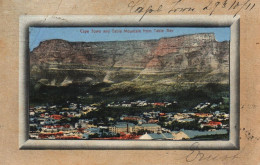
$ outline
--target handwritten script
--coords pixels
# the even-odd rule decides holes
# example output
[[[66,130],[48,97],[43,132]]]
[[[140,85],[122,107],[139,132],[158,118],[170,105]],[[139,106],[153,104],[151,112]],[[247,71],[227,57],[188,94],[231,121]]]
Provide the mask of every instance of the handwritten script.
[[[199,151],[199,144],[200,143],[196,142],[192,144],[190,150],[191,148],[191,153],[190,153],[185,157],[186,161],[186,162],[201,161],[206,161],[219,160],[224,161],[233,160],[239,158],[239,154],[240,154],[239,152],[232,155],[228,155],[216,154],[212,155],[214,154],[207,154],[203,153],[200,149]]]
[[[141,18],[138,20],[140,21],[148,14],[163,13],[174,14],[178,14],[186,12],[189,13],[196,13],[212,15],[217,10],[225,10],[230,12],[233,13],[234,17],[235,17],[243,10],[248,11],[248,12],[254,9],[256,5],[252,0],[227,0],[223,1],[213,0],[206,1],[206,5],[201,5],[200,7],[196,6],[192,6],[192,4],[191,3],[188,7],[185,3],[184,5],[185,0],[177,0],[169,2],[167,0],[167,4],[162,3],[156,6],[149,4],[149,0],[131,0],[128,4],[128,8],[131,13],[134,13],[141,14]]]

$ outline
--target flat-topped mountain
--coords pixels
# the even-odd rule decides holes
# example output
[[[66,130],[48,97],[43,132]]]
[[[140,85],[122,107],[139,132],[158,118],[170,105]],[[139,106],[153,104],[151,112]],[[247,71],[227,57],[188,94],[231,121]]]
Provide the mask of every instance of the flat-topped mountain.
[[[202,33],[200,34],[186,35],[175,37],[163,38],[156,40],[113,41],[103,42],[70,42],[63,40],[55,39],[41,42],[39,46],[29,53],[31,70],[30,73],[31,79],[46,85],[59,86],[63,86],[74,83],[98,83],[102,82],[115,83],[121,83],[125,81],[154,81],[164,83],[172,83],[179,82],[183,83],[188,82],[207,83],[211,82],[216,83],[228,83],[229,75],[229,41],[217,42],[213,33]]]

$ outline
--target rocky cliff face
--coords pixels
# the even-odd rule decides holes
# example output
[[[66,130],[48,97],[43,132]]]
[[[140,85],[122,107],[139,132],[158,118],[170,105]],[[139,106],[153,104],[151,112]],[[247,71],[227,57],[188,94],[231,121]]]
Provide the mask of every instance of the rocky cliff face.
[[[69,42],[62,40],[50,40],[41,42],[39,46],[30,52],[31,78],[42,83],[47,85],[62,86],[74,83],[79,83],[90,82],[95,83],[99,82],[118,83],[126,81],[144,81],[149,80],[165,82],[199,82],[203,83],[207,82],[224,83],[228,83],[229,75],[229,41],[217,42],[213,33],[204,33],[168,38],[162,38],[158,40],[130,41],[96,42]]]

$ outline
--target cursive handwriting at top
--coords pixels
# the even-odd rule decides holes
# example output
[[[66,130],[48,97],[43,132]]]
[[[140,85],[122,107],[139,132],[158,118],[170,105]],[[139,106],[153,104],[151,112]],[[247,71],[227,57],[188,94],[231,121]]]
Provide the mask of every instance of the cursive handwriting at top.
[[[199,7],[195,7],[191,5],[189,6],[184,5],[183,2],[186,0],[176,0],[171,2],[167,4],[160,4],[156,6],[149,4],[149,1],[145,0],[131,0],[128,4],[128,8],[131,13],[135,13],[142,14],[140,19],[138,20],[140,21],[148,14],[166,12],[169,14],[188,12],[188,13],[192,13],[196,11],[201,13],[204,12],[210,16],[217,10],[223,10],[227,11],[232,12],[234,17],[236,17],[242,10],[249,11],[250,11],[255,8],[256,4],[251,0],[226,0],[222,2],[217,0],[210,0],[205,4],[207,5],[202,5]]]
[[[149,13],[157,12],[158,13],[162,11],[162,7],[164,6],[160,5],[159,5],[157,9],[153,9],[153,6],[151,5],[147,8],[141,7],[143,6],[138,6],[138,5],[143,3],[145,1],[141,0],[139,0],[135,3],[136,2],[132,1],[128,4],[129,9],[130,7],[130,12],[134,10],[135,13],[143,13],[143,14],[139,20],[140,22],[146,14]]]

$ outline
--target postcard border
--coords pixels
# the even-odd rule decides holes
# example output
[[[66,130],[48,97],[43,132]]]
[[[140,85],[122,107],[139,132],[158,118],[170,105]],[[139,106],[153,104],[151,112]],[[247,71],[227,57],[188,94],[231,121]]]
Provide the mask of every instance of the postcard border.
[[[193,15],[155,15],[157,16],[148,15],[139,22],[140,15],[122,16],[106,16],[66,15],[49,15],[45,16],[33,15],[21,15],[19,21],[19,148],[29,150],[54,149],[60,150],[64,149],[74,150],[87,149],[96,150],[100,149],[119,150],[135,150],[139,149],[164,150],[174,149],[185,150],[195,149],[208,150],[234,150],[239,149],[239,133],[240,89],[240,57],[239,53],[240,47],[240,17],[238,16],[234,17],[230,15],[213,16]],[[32,140],[28,138],[29,124],[28,116],[29,100],[28,95],[29,73],[29,60],[28,56],[29,50],[29,26],[57,26],[61,27],[65,26],[78,27],[83,27],[87,26],[92,27],[104,27],[108,26],[113,27],[154,27],[226,27],[230,27],[231,31],[230,50],[230,85],[230,111],[230,139],[226,141],[145,141],[123,140]]]

